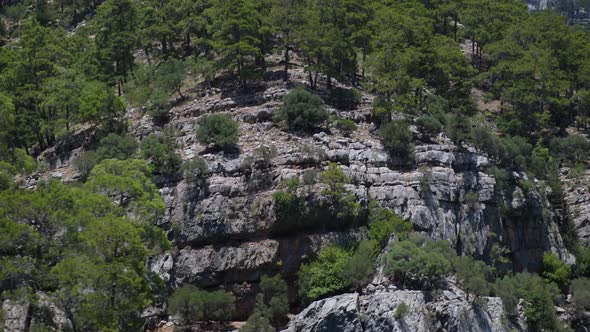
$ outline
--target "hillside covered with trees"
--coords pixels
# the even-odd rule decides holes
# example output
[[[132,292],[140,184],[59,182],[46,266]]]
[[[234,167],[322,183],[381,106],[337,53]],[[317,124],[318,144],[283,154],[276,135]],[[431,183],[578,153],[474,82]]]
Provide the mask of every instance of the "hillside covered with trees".
[[[552,10],[528,11],[525,1],[509,0],[0,0],[0,326],[8,331],[156,331],[159,321],[174,322],[177,330],[304,331],[335,331],[330,325],[306,326],[313,319],[288,314],[308,313],[323,300],[348,294],[372,294],[375,285],[392,285],[396,290],[421,292],[435,304],[448,292],[458,292],[471,311],[492,312],[485,303],[500,298],[503,330],[583,331],[590,323],[590,172],[590,34],[584,20],[590,11],[590,2],[557,1]],[[412,304],[401,301],[387,315],[398,324],[418,311]],[[428,312],[430,330],[448,331],[448,320]],[[365,331],[380,330],[369,318],[361,324]]]

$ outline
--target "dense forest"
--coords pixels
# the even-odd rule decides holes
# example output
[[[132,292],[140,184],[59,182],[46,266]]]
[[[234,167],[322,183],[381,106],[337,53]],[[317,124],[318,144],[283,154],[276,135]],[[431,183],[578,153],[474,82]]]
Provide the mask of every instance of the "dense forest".
[[[158,223],[168,209],[158,190],[167,181],[183,180],[199,186],[211,172],[203,157],[183,161],[175,149],[174,133],[167,130],[138,139],[129,133],[130,111],[148,115],[158,127],[170,121],[169,110],[216,88],[249,93],[270,80],[292,81],[293,62],[303,67],[305,85],[286,94],[273,125],[296,135],[313,135],[329,124],[346,135],[356,130],[358,122],[328,114],[325,103],[342,110],[357,108],[363,95],[371,95],[371,122],[394,163],[390,167],[404,171],[414,167],[414,140],[433,143],[441,134],[461,149],[472,148],[495,163],[489,170],[500,191],[515,184],[530,192],[541,186],[547,194],[542,197],[556,209],[565,209],[560,168],[569,167],[571,177],[587,172],[590,151],[590,35],[582,17],[590,11],[590,2],[557,1],[554,10],[528,12],[526,2],[511,0],[0,0],[0,300],[26,299],[33,304],[27,314],[26,331],[57,330],[47,301],[63,311],[71,331],[138,331],[146,328],[145,310],[154,306],[183,319],[187,326],[198,321],[230,321],[234,299],[230,290],[204,289],[188,284],[174,290],[145,266],[150,256],[175,248],[174,229]],[[330,218],[322,227],[332,229],[339,223],[367,225],[367,239],[348,247],[328,246],[299,269],[296,301],[286,289],[297,281],[263,275],[254,311],[239,331],[273,331],[289,322],[286,315],[317,299],[366,286],[373,275],[378,254],[385,270],[400,288],[438,290],[450,274],[475,304],[480,296],[502,297],[508,319],[515,319],[519,299],[525,299],[528,330],[558,331],[587,326],[590,300],[590,248],[580,242],[570,220],[562,221],[559,231],[568,250],[576,256],[574,265],[547,251],[540,270],[530,272],[513,269],[508,252],[499,244],[487,258],[465,255],[447,241],[431,241],[390,210],[372,203],[363,205],[347,187],[351,180],[334,162],[317,176]],[[273,194],[273,215],[282,225],[272,233],[281,235],[315,226],[306,223],[310,216],[304,180],[284,180]],[[87,150],[76,159],[77,181],[68,183],[57,180],[30,182],[49,170],[39,157],[45,151],[82,134],[91,131]],[[216,154],[239,152],[237,122],[223,113],[200,116],[195,138]],[[554,306],[563,306],[567,297],[572,311],[569,327],[558,319]],[[273,149],[259,149],[260,160],[271,160]],[[387,243],[392,233],[399,240]],[[0,323],[7,314],[0,309]],[[515,180],[515,173],[527,175]]]

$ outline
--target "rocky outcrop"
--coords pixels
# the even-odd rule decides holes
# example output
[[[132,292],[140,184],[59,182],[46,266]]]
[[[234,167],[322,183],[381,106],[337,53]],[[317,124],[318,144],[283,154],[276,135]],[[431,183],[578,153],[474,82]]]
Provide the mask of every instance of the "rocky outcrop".
[[[292,319],[286,331],[290,332],[303,331],[410,331],[415,332],[442,331],[481,331],[486,332],[509,331],[515,327],[508,325],[503,312],[503,304],[499,298],[491,297],[484,297],[475,304],[467,301],[464,294],[456,288],[452,287],[438,295],[420,291],[390,289],[367,294],[360,294],[356,293],[339,295],[314,302]]]
[[[590,170],[586,170],[581,174],[573,174],[576,172],[571,169],[562,169],[561,174],[561,180],[564,186],[565,200],[570,220],[573,222],[580,242],[585,245],[590,245]]]

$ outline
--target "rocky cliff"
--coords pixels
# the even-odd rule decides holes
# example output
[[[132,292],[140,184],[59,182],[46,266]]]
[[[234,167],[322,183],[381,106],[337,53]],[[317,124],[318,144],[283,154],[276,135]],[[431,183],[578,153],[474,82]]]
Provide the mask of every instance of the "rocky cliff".
[[[527,175],[512,173],[512,184],[501,191],[487,171],[492,164],[487,157],[468,146],[454,146],[443,134],[430,143],[415,138],[415,164],[401,169],[383,148],[371,119],[370,106],[371,96],[363,94],[362,103],[353,111],[340,111],[329,107],[330,112],[357,122],[359,128],[347,137],[332,126],[313,134],[293,134],[278,127],[271,121],[281,105],[282,97],[303,80],[303,72],[295,70],[291,82],[270,81],[252,88],[250,93],[211,89],[170,110],[170,122],[159,127],[139,109],[129,110],[131,131],[139,141],[153,132],[174,129],[179,152],[184,161],[200,155],[207,163],[210,175],[198,184],[188,182],[179,176],[157,179],[168,209],[160,224],[168,230],[177,248],[148,261],[149,269],[159,274],[171,289],[189,283],[206,288],[224,287],[233,291],[238,300],[235,319],[245,319],[254,305],[257,284],[262,274],[281,272],[295,290],[298,266],[328,244],[344,244],[367,238],[364,222],[327,228],[321,221],[326,215],[318,212],[308,227],[286,233],[277,232],[271,194],[280,187],[281,180],[321,172],[332,162],[339,164],[352,180],[348,187],[364,208],[372,199],[410,221],[415,229],[433,239],[448,240],[459,254],[470,254],[487,259],[495,243],[509,249],[514,270],[539,271],[544,251],[552,251],[567,262],[574,259],[565,247],[559,231],[560,215],[547,201],[544,186],[534,180],[537,189],[525,191],[516,184]],[[314,303],[294,319],[289,330],[394,330],[408,331],[447,330],[495,331],[509,329],[502,317],[501,300],[488,297],[480,307],[471,304],[457,287],[453,287],[435,297],[427,292],[399,290],[379,281],[360,293],[346,294]],[[216,152],[197,142],[195,135],[199,116],[224,111],[240,124],[239,150],[232,153]],[[74,159],[93,138],[84,132],[81,139],[72,141],[65,155],[56,147],[40,156],[49,166],[48,175],[67,181],[77,178],[71,166]],[[321,200],[322,183],[306,184],[307,201],[312,205]],[[571,189],[566,202],[586,217],[585,205]],[[401,301],[409,305],[409,314],[402,319],[390,316]],[[587,220],[580,216],[576,222],[584,238]],[[163,308],[147,311],[146,316],[157,316]],[[273,153],[261,153],[261,146]],[[291,303],[298,303],[292,291]]]

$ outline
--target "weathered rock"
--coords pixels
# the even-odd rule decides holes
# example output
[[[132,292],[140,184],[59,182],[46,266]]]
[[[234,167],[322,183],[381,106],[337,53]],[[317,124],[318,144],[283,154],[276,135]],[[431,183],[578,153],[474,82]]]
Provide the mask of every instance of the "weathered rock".
[[[420,332],[435,331],[480,331],[485,332],[508,331],[516,327],[508,325],[504,313],[501,299],[492,297],[485,297],[480,301],[483,305],[477,306],[466,300],[465,295],[455,287],[443,292],[439,298],[432,299],[432,295],[421,291],[402,290],[384,291],[364,295],[352,294],[339,295],[314,302],[291,320],[287,331],[412,331]],[[405,310],[397,309],[406,306]]]
[[[13,332],[24,332],[26,329],[26,321],[29,308],[29,303],[26,301],[19,301],[5,300],[2,304],[3,319],[0,322],[0,327],[2,327],[2,331]]]
[[[327,332],[331,331],[354,332],[363,330],[358,304],[358,294],[345,294],[332,297],[314,302],[291,320],[287,332],[301,332],[306,331]]]
[[[572,170],[570,169],[563,169],[562,172],[561,180],[564,185],[565,200],[570,219],[575,226],[577,234],[581,243],[585,245],[590,245],[590,170],[585,170],[585,172],[578,177],[571,176]]]
[[[244,243],[236,247],[226,246],[219,248],[210,246],[198,249],[192,249],[186,248],[180,251],[179,255],[175,258],[175,273],[177,285],[188,283],[192,283],[202,287],[206,287],[223,283],[228,283],[252,280],[258,280],[264,269],[276,263],[278,258],[278,242],[274,240],[265,240],[257,242],[250,242]]]

